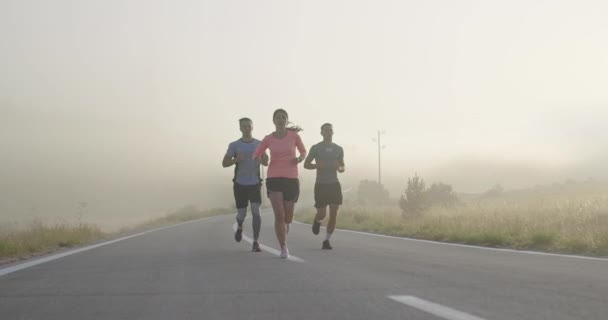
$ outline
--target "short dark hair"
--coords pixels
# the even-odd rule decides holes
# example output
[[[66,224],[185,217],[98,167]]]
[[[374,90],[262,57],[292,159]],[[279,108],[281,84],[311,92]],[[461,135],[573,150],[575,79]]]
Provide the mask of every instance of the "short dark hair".
[[[334,126],[330,123],[325,123],[321,126],[321,130],[322,129],[327,126],[332,126],[332,127]]]
[[[248,121],[252,123],[254,122],[249,118],[247,117],[242,117],[244,118],[239,119],[239,124],[241,124],[246,121]]]

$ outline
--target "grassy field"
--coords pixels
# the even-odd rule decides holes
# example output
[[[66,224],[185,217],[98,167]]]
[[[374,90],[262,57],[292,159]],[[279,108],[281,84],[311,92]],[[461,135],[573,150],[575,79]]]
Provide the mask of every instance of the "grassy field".
[[[35,255],[47,253],[61,249],[90,243],[100,240],[113,238],[119,235],[140,231],[216,215],[231,213],[235,210],[227,209],[216,209],[202,210],[192,207],[186,207],[171,214],[134,226],[124,228],[117,232],[104,232],[97,226],[93,224],[79,223],[71,224],[66,222],[53,224],[49,224],[38,221],[33,221],[27,225],[19,228],[11,227],[0,228],[0,262],[7,262],[31,257]]]
[[[10,229],[6,228],[0,229],[0,260],[11,260],[30,257],[37,254],[41,254],[57,250],[62,248],[71,247],[90,242],[107,237],[108,235],[100,230],[96,225],[90,224],[78,224],[58,223],[50,225],[39,221],[33,221],[24,227],[16,229]]]
[[[545,189],[539,192],[531,190],[507,193],[499,197],[470,199],[454,207],[433,207],[423,214],[417,215],[403,215],[397,205],[381,207],[344,206],[339,213],[338,228],[415,238],[483,246],[602,256],[608,256],[608,192],[573,192],[573,190],[563,190],[549,191]],[[314,215],[313,209],[298,212],[297,219],[303,222],[311,223]]]

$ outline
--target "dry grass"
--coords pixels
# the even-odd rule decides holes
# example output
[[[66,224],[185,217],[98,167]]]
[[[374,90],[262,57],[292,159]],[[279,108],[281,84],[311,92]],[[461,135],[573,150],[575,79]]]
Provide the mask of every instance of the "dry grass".
[[[0,230],[0,258],[32,256],[32,254],[46,252],[55,249],[74,246],[100,239],[106,236],[96,225],[88,224],[79,224],[73,225],[66,223],[59,223],[54,225],[50,225],[37,221],[33,221],[24,228],[11,230]]]
[[[540,196],[507,196],[499,198],[469,201],[461,205],[450,208],[434,207],[419,216],[403,216],[400,210],[397,206],[371,208],[367,207],[346,206],[341,209],[338,220],[338,228],[431,240],[496,247],[603,256],[608,256],[608,194],[567,194],[552,194]],[[311,210],[299,213],[298,220],[310,223],[315,213]]]
[[[65,222],[53,224],[49,224],[36,220],[21,228],[11,227],[0,228],[0,260],[8,261],[18,259],[28,258],[34,255],[54,251],[63,248],[81,245],[108,238],[115,237],[120,234],[130,233],[202,218],[217,215],[231,213],[235,210],[228,209],[219,209],[201,210],[194,207],[185,207],[172,214],[132,227],[124,228],[116,233],[105,233],[97,225],[84,223],[72,224]]]

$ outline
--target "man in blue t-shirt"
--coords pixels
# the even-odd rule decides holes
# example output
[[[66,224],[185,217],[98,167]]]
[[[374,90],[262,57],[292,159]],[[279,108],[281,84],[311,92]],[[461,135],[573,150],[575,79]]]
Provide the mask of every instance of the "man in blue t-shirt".
[[[260,164],[268,166],[268,157],[265,153],[260,161],[253,160],[252,156],[260,142],[252,137],[253,124],[251,119],[247,118],[243,118],[239,120],[240,129],[242,136],[240,139],[230,143],[222,162],[223,167],[229,167],[235,164],[233,183],[233,190],[238,213],[236,218],[238,226],[234,236],[236,241],[240,242],[242,238],[243,223],[245,219],[248,205],[251,204],[251,211],[253,218],[252,224],[254,240],[252,248],[253,253],[261,251],[258,241],[261,225],[260,209],[261,201],[261,189]]]

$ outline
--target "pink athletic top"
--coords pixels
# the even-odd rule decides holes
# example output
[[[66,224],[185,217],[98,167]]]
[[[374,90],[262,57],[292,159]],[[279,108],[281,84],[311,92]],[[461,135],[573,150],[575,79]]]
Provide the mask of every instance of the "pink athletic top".
[[[264,137],[253,154],[254,159],[258,158],[264,153],[267,148],[270,149],[270,161],[267,174],[267,178],[275,178],[279,177],[288,178],[298,178],[298,166],[293,162],[296,157],[296,148],[297,148],[301,156],[305,157],[307,152],[301,139],[298,133],[292,131],[288,131],[286,136],[282,138],[276,138],[272,133]]]

